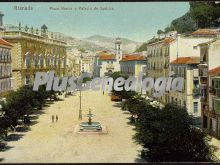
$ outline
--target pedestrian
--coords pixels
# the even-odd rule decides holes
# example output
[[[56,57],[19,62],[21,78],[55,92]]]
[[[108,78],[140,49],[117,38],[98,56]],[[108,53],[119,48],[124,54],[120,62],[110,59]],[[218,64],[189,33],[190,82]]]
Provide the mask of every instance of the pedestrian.
[[[56,122],[58,122],[58,115],[56,115]]]
[[[52,115],[52,122],[54,122],[54,115]]]
[[[104,96],[104,92],[103,90],[103,94]]]

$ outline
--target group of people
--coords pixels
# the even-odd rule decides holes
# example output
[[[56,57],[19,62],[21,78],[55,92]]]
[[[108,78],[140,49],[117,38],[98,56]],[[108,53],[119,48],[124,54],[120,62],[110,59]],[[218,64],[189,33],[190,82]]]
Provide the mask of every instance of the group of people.
[[[55,122],[55,119],[57,123],[58,121],[58,115],[54,116],[56,115],[52,115],[52,122]]]

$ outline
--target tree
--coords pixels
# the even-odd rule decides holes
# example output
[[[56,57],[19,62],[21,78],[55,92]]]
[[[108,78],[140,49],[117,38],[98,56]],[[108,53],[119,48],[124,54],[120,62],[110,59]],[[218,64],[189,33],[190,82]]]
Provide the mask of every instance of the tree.
[[[149,103],[142,112],[139,117],[136,123],[136,133],[134,137],[137,143],[142,144],[143,148],[141,155],[146,161],[163,162],[183,162],[207,162],[215,160],[213,155],[214,147],[209,145],[207,135],[199,129],[192,126],[193,122],[192,118],[188,114],[185,108],[172,105],[167,105],[161,109],[158,107],[152,107]]]
[[[196,30],[197,29],[197,25],[193,18],[192,17],[190,13],[191,12],[187,12],[187,13],[180,17],[176,19],[171,22],[171,28],[172,26],[174,30],[175,29],[178,33],[190,33]]]
[[[163,31],[159,29],[157,32],[158,35],[164,33]]]
[[[122,106],[122,110],[125,110],[130,112],[131,113],[131,117],[130,119],[133,124],[134,122],[134,116],[137,116],[137,120],[138,119],[142,112],[145,108],[146,104],[147,106],[147,101],[142,97],[141,96],[136,94],[137,95],[132,96],[123,102]]]
[[[120,97],[123,99],[127,99],[137,94],[136,93],[135,91],[126,91],[123,87],[123,90],[121,91],[115,91],[113,88],[112,93],[112,94]],[[109,76],[112,77],[114,81],[119,77],[121,77],[125,79],[125,80],[128,79],[128,75],[124,74],[126,73],[120,72],[114,72]]]
[[[211,28],[215,27],[215,28],[219,27],[220,19],[220,4],[213,1],[209,1],[211,2],[190,2],[190,12],[193,18],[197,24],[199,28]]]

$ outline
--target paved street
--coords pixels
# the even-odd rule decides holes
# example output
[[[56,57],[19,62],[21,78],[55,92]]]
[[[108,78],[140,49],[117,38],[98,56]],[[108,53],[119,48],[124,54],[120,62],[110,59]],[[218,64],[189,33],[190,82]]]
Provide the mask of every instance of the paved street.
[[[25,163],[32,162],[34,163],[39,162],[45,163],[52,162],[60,163],[58,162],[134,162],[137,157],[138,159],[138,150],[141,150],[140,146],[136,145],[132,139],[134,132],[133,127],[127,124],[129,115],[119,109],[121,108],[114,106],[118,103],[111,102],[108,94],[102,95],[102,91],[95,92],[93,91],[82,92],[82,99],[83,121],[87,121],[86,115],[89,111],[89,107],[95,115],[94,121],[98,121],[107,126],[108,134],[78,134],[74,132],[74,128],[80,121],[78,120],[79,102],[79,92],[74,96],[69,96],[63,101],[56,102],[47,107],[43,110],[44,114],[40,114],[36,124],[32,126],[30,131],[16,133],[25,135],[18,140],[8,142],[8,144],[11,148],[4,152],[0,152],[0,158],[3,158],[3,162],[14,162],[18,163],[27,162]],[[51,123],[51,117],[53,114],[58,115],[59,119],[57,123]]]

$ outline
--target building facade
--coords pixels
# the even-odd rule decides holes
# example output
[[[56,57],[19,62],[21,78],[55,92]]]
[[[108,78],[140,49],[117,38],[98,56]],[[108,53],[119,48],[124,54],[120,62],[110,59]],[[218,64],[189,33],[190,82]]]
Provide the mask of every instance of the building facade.
[[[18,89],[20,86],[28,84],[34,82],[34,77],[36,72],[43,72],[41,71],[47,72],[54,69],[56,75],[61,76],[65,76],[66,57],[67,59],[66,50],[66,43],[62,34],[53,32],[49,32],[46,25],[43,25],[40,30],[36,29],[27,27],[27,25],[23,28],[19,22],[19,26],[13,26],[9,25],[4,26],[4,31],[0,31],[0,37],[11,43],[13,45],[12,52],[12,74],[15,79],[15,83],[14,89]]]
[[[13,89],[12,86],[12,72],[11,65],[12,61],[11,54],[12,45],[6,41],[0,38],[0,100],[3,96],[4,98],[10,90],[11,91]]]
[[[120,67],[121,72],[125,73],[130,76],[134,76],[138,77],[142,71],[142,73],[145,73],[146,71],[146,58],[144,56],[136,54],[130,54],[128,55],[123,55],[122,60],[120,62]]]
[[[121,47],[122,43],[120,39],[121,38],[116,38],[115,45],[115,52],[107,51],[103,51],[97,52],[96,56],[94,58],[93,73],[95,77],[101,77],[106,75],[110,73],[120,71],[120,65],[119,61],[123,60],[122,59],[122,49]]]
[[[220,66],[216,67],[216,68],[209,70],[208,75],[209,73],[208,79],[209,83],[209,87],[208,102],[209,112],[207,116],[204,115],[203,118],[203,125],[210,134],[220,139]]]
[[[218,100],[220,95],[219,94],[218,82],[220,74],[220,69],[219,64],[220,56],[219,51],[220,53],[220,41],[218,38],[209,42],[203,43],[199,45],[201,51],[200,52],[199,76],[200,80],[201,106],[203,126],[203,130],[212,135],[220,139],[220,123],[219,104]]]
[[[217,36],[213,35],[199,35],[202,34],[197,32],[196,35],[185,36],[181,35],[172,35],[172,37],[162,38],[155,39],[151,40],[147,46],[148,55],[147,62],[147,74],[148,76],[156,79],[160,77],[168,77],[170,73],[171,69],[170,67],[170,63],[179,57],[184,57],[188,56],[193,57],[199,57],[200,55],[200,50],[198,46],[198,44],[210,41],[211,40],[215,37]],[[159,101],[166,104],[166,97],[165,95],[156,99]],[[152,97],[153,90],[152,92],[148,92],[148,96]]]
[[[194,117],[199,119],[200,121],[201,113],[200,92],[199,84],[199,80],[198,65],[200,61],[200,57],[180,57],[170,63],[171,70],[176,74],[172,77],[183,77],[184,79],[183,91],[182,92],[176,91],[169,91],[165,96],[165,102],[168,103],[177,104],[177,105],[186,107],[188,114],[192,115]]]

